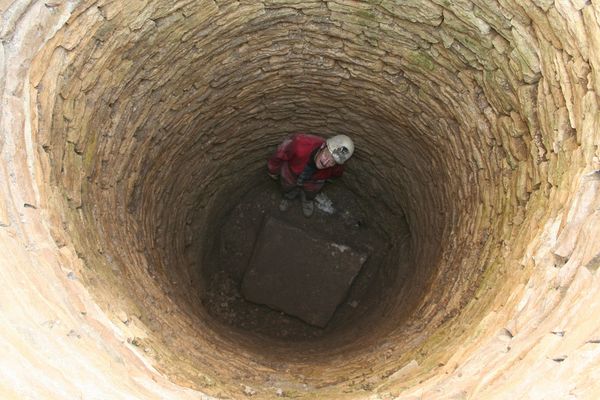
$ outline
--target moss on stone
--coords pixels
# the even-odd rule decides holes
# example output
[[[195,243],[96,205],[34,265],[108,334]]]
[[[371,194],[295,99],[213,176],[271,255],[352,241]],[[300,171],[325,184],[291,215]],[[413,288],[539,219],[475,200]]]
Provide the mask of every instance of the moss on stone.
[[[420,69],[424,69],[430,71],[435,71],[435,62],[432,57],[425,53],[421,51],[422,52],[416,51],[412,51],[414,52],[409,52],[407,56],[407,60],[412,64],[416,66]]]

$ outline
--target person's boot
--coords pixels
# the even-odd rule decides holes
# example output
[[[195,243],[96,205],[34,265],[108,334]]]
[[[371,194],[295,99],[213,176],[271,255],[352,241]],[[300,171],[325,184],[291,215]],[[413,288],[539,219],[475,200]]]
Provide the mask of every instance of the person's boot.
[[[291,200],[285,199],[287,198],[282,198],[279,205],[279,208],[281,212],[285,212],[286,211],[290,208],[291,204]]]
[[[283,212],[287,211],[290,207],[292,203],[292,202],[298,195],[300,191],[299,188],[295,188],[283,194],[279,206],[280,211]]]
[[[304,192],[302,192],[301,201],[302,199],[302,211],[304,216],[308,218],[309,218],[313,215],[314,211],[314,204],[313,200],[308,199],[307,200]]]

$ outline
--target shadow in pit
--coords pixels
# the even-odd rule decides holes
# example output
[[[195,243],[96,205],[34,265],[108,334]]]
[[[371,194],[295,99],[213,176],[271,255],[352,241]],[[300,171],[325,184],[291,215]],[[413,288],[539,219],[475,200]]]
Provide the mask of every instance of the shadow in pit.
[[[387,275],[379,268],[389,250],[389,239],[373,224],[369,223],[368,213],[349,190],[342,185],[328,185],[324,192],[332,201],[335,213],[326,212],[317,207],[313,216],[309,218],[303,217],[300,200],[296,200],[288,210],[282,213],[279,208],[281,196],[273,186],[266,184],[248,191],[234,207],[226,214],[212,252],[212,269],[205,272],[206,290],[203,296],[203,303],[209,313],[219,321],[230,326],[269,337],[290,340],[306,340],[320,337],[351,324],[374,307],[381,297],[381,287],[386,284]],[[353,267],[344,273],[335,273],[335,262],[330,261],[343,254],[342,263],[352,263]],[[293,293],[287,294],[276,288],[292,289]]]

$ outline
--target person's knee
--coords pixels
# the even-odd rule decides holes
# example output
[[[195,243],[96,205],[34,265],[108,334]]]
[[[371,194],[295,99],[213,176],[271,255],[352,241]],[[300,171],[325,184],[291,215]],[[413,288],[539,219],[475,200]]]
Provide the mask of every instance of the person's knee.
[[[305,190],[303,191],[305,199],[310,200],[314,200],[318,193],[318,191],[309,191]]]
[[[287,199],[291,200],[297,197],[300,192],[300,189],[296,187],[294,187],[290,189],[292,190],[284,190],[284,192],[283,196]]]

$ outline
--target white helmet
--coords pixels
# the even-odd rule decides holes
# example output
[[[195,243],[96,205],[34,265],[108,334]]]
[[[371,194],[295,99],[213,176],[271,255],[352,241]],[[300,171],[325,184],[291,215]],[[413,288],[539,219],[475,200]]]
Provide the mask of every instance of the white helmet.
[[[346,162],[352,155],[354,151],[354,145],[351,139],[347,136],[342,134],[334,136],[326,140],[327,147],[334,159],[337,164],[342,164]]]

